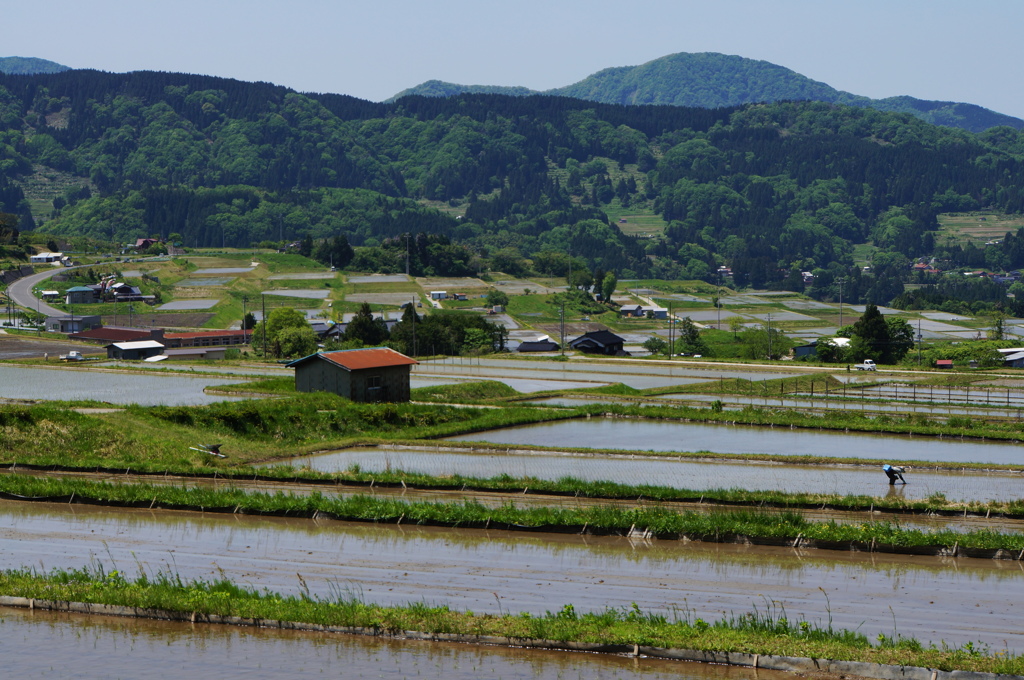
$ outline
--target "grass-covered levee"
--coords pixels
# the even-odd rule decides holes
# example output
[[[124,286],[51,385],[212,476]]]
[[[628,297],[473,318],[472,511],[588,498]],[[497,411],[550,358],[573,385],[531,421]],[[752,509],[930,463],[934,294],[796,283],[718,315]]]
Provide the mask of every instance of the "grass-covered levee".
[[[200,406],[129,406],[123,409],[76,409],[74,404],[0,405],[0,464],[114,468],[146,471],[199,472],[232,467],[266,459],[383,440],[429,438],[531,422],[571,417],[574,413],[519,406],[496,409],[459,407],[440,404],[360,404],[326,393],[310,393],[271,399],[257,399]],[[213,443],[219,443],[229,458],[221,460],[191,448]]]

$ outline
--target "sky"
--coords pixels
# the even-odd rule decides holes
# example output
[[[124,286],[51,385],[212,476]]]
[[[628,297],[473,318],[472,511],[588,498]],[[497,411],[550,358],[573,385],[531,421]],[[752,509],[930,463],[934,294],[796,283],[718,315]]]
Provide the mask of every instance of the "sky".
[[[305,92],[332,92],[378,101],[430,79],[466,84],[519,85],[541,90],[572,84],[603,68],[640,64],[676,52],[719,52],[772,62],[839,89],[875,98],[899,95],[976,104],[1024,119],[1024,66],[1018,34],[1024,23],[1024,2],[1017,0],[687,0],[289,0],[176,0],[172,2],[112,0],[47,0],[44,11],[34,3],[11,3],[3,9],[4,36],[0,56],[40,57],[72,67],[114,71],[153,70],[197,73],[284,85]]]

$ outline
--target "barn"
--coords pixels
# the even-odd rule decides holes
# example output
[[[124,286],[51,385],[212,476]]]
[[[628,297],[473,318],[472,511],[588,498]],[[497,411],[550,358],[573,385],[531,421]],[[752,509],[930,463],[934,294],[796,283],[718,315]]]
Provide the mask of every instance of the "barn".
[[[292,362],[287,365],[295,369],[296,390],[300,392],[326,391],[331,392],[358,402],[407,402],[410,398],[410,380],[411,366],[417,364],[415,360],[389,348],[368,348],[317,353]]]

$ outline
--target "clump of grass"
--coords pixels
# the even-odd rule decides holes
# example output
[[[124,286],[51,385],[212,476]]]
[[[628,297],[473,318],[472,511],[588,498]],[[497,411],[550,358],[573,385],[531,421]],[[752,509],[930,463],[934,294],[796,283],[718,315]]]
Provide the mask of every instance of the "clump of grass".
[[[475,381],[446,385],[430,386],[413,389],[410,396],[413,401],[423,401],[447,403],[472,402],[483,402],[517,396],[521,393],[505,384],[497,381]]]

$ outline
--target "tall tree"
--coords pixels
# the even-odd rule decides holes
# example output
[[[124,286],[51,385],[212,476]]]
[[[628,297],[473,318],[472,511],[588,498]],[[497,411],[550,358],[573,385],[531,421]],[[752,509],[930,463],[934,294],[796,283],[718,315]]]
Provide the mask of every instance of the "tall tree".
[[[376,346],[381,344],[389,338],[390,334],[383,318],[375,317],[368,303],[363,303],[347,326],[343,336],[344,341],[349,342],[356,340],[367,346]]]

